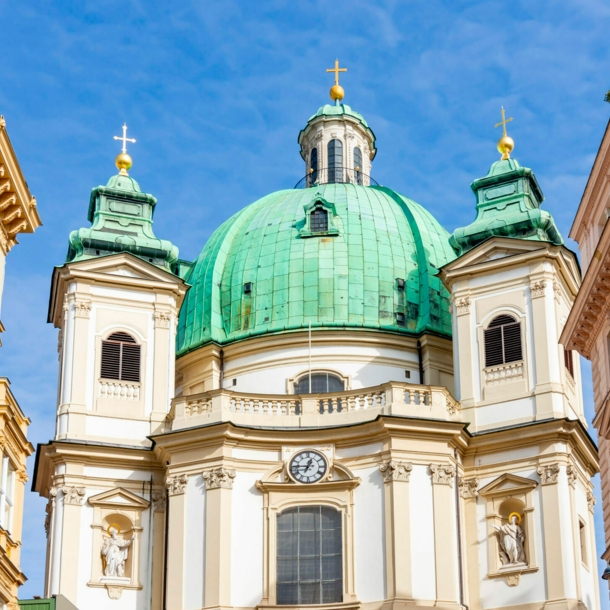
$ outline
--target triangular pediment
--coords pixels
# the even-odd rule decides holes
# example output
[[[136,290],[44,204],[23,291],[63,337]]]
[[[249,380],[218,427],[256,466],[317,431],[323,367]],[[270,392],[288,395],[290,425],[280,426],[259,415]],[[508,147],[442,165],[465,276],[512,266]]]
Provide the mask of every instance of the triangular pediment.
[[[91,505],[96,506],[117,508],[144,509],[148,507],[150,503],[144,499],[122,488],[117,488],[98,494],[89,498],[88,501]]]
[[[535,488],[538,484],[537,481],[512,474],[505,473],[478,491],[481,496],[506,495],[519,492],[525,492]]]

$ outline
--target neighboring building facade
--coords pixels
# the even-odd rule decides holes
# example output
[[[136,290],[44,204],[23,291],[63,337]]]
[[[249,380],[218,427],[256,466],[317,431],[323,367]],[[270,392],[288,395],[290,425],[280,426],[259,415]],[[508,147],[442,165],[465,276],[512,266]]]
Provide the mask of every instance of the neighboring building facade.
[[[26,458],[33,453],[33,447],[27,440],[27,431],[30,421],[23,413],[10,389],[10,381],[5,377],[0,376],[0,523],[0,605],[12,610],[17,608],[18,587],[24,583],[26,579],[20,568],[20,561],[24,492],[25,484],[28,479],[26,472]],[[41,224],[36,205],[36,201],[31,195],[6,131],[6,120],[0,116],[0,316],[5,275],[5,264],[8,253],[18,243],[17,238],[20,233],[32,233]],[[0,317],[0,333],[4,330]],[[11,357],[3,351],[2,358]]]
[[[235,214],[214,232],[193,264],[180,261],[175,247],[153,236],[151,225],[156,200],[126,174],[131,159],[118,158],[119,174],[92,192],[88,214],[93,227],[71,233],[67,261],[54,271],[48,319],[59,329],[60,367],[56,437],[38,451],[34,490],[48,498],[46,595],[62,594],[79,608],[198,610],[204,608],[263,608],[317,606],[328,609],[423,607],[464,608],[599,608],[591,478],[598,472],[596,448],[586,432],[578,362],[567,373],[558,339],[562,319],[569,314],[580,284],[579,266],[541,205],[543,197],[532,171],[507,158],[494,163],[488,175],[472,183],[477,199],[477,220],[450,236],[424,207],[388,188],[377,186],[368,173],[377,147],[370,126],[335,95],[337,104],[321,107],[298,136],[307,173],[299,187],[270,194]]]
[[[610,389],[610,224],[607,220],[610,216],[610,122],[600,146],[569,236],[578,243],[581,256],[581,264],[584,275],[583,282],[573,308],[568,317],[561,336],[561,343],[569,349],[575,350],[591,361],[595,409],[594,425],[598,433],[605,534],[607,548],[601,557],[610,562],[610,503],[607,496],[610,491],[610,408],[609,403]],[[604,578],[610,578],[610,570],[607,569]]]

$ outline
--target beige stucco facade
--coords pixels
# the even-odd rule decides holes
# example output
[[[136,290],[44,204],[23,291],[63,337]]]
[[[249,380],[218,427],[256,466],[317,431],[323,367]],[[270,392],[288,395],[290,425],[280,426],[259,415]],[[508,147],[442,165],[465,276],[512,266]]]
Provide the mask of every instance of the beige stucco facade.
[[[610,393],[610,361],[609,342],[610,332],[609,301],[610,289],[608,285],[610,266],[610,224],[608,218],[610,191],[610,131],[607,127],[594,163],[569,236],[578,243],[581,255],[581,261],[584,277],[580,291],[561,335],[561,342],[568,348],[576,350],[591,362],[593,383],[595,414],[593,425],[597,428],[600,456],[602,493],[603,503],[605,537],[607,547],[602,556],[606,561],[610,560],[610,504],[607,497],[610,492],[610,409],[607,404]]]
[[[0,519],[0,603],[12,610],[17,609],[18,587],[27,580],[20,567],[24,490],[28,477],[26,471],[26,460],[33,452],[33,447],[27,440],[27,431],[30,421],[24,414],[10,388],[10,381],[0,371],[0,511],[2,515]],[[0,334],[5,330],[2,321],[2,298],[5,279],[6,258],[10,250],[17,244],[19,233],[33,233],[41,223],[38,213],[35,198],[31,195],[6,130],[6,120],[0,115]],[[3,348],[2,358],[10,357]]]

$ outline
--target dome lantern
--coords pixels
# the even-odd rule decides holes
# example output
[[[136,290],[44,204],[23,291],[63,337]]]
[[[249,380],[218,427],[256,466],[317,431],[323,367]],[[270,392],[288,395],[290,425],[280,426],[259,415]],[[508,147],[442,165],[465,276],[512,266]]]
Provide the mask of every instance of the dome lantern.
[[[305,162],[305,173],[304,186],[308,187],[318,185],[333,183],[349,183],[369,186],[376,183],[370,179],[372,163],[377,151],[375,136],[362,115],[356,112],[342,102],[345,90],[339,85],[338,72],[346,72],[348,68],[339,68],[339,63],[337,59],[334,68],[326,70],[335,74],[335,83],[331,89],[330,95],[335,104],[325,104],[308,121],[305,127],[299,134],[298,140],[302,157]]]

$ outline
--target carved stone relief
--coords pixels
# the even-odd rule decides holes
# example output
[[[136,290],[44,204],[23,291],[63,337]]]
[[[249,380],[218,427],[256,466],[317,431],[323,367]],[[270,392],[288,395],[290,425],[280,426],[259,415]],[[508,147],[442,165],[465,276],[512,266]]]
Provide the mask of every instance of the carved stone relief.
[[[169,328],[171,319],[171,313],[164,311],[154,311],[153,316],[156,329],[157,328]]]
[[[457,315],[464,315],[470,313],[470,307],[471,301],[470,297],[457,298],[455,302],[457,313]]]
[[[412,463],[389,460],[391,461],[384,462],[379,465],[379,469],[383,474],[384,482],[399,481],[409,482],[410,473],[413,467]]]
[[[577,472],[576,468],[572,465],[568,465],[566,469],[568,480],[569,485],[573,488],[577,487],[576,486],[577,476]]]
[[[588,508],[591,513],[594,513],[594,507],[596,503],[596,499],[592,491],[588,491],[587,494],[587,500]]]
[[[453,487],[453,479],[455,475],[456,471],[454,466],[449,464],[430,464],[429,467],[432,478],[433,484],[444,484]]]
[[[218,467],[202,473],[203,478],[205,482],[206,489],[209,490],[220,488],[233,489],[233,481],[235,478],[236,474],[235,470],[222,467]]]
[[[153,506],[154,512],[164,512],[166,509],[166,493],[161,491],[156,491],[158,492],[153,492],[152,497]]]
[[[465,499],[478,497],[478,493],[477,489],[479,484],[479,479],[475,477],[475,478],[466,479],[460,476],[459,482],[459,486],[460,496]]]

